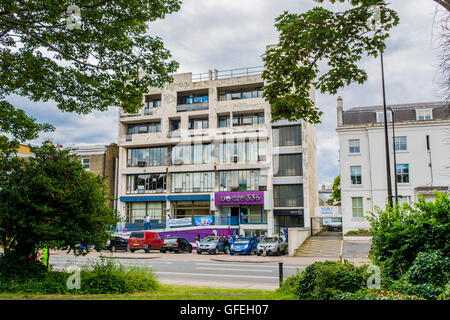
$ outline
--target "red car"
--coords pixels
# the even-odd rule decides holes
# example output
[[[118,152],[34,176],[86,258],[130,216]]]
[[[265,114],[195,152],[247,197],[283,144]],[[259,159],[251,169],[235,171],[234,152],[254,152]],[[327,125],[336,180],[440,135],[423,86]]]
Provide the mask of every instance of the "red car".
[[[134,231],[136,232],[131,232],[130,236],[128,240],[128,244],[131,252],[142,249],[147,253],[149,253],[151,249],[160,250],[164,242],[164,240],[159,237],[158,233],[149,231]]]

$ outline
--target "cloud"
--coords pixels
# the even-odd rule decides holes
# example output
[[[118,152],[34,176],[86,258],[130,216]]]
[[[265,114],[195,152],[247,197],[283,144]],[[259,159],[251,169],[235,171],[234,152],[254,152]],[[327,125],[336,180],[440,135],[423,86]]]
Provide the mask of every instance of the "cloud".
[[[164,20],[154,22],[149,25],[150,34],[160,36],[177,61],[181,64],[179,72],[203,73],[211,69],[221,70],[262,65],[261,55],[264,53],[266,45],[277,43],[278,35],[274,26],[275,18],[286,10],[295,13],[300,13],[319,5],[312,0],[293,1],[289,0],[184,0],[180,11],[168,16]],[[387,47],[384,57],[387,103],[391,104],[441,100],[438,81],[436,77],[439,53],[432,41],[432,37],[437,38],[438,29],[432,27],[436,5],[430,0],[419,1],[394,1],[390,4],[399,14],[401,20],[386,43]],[[367,71],[370,79],[363,85],[352,85],[342,90],[335,97],[316,93],[316,103],[324,112],[321,124],[317,126],[318,151],[318,173],[319,185],[332,183],[335,176],[339,174],[338,163],[338,140],[336,130],[336,99],[339,94],[344,98],[344,108],[382,104],[380,60],[372,57],[365,57],[360,63]],[[54,133],[42,135],[64,145],[73,144],[108,144],[117,140],[117,130],[118,113],[114,108],[106,112],[95,112],[86,116],[60,112],[53,103],[32,103],[23,98],[14,96],[9,99],[40,121],[52,123],[57,128]],[[339,10],[347,6],[325,4],[325,7]]]

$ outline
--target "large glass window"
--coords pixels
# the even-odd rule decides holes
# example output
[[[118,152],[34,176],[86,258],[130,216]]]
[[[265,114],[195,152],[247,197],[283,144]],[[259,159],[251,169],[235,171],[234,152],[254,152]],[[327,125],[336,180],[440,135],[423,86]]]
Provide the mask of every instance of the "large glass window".
[[[178,94],[178,105],[191,104],[203,103],[207,103],[208,101],[208,93],[187,94],[180,94],[182,93]]]
[[[432,109],[416,109],[416,120],[432,120]]]
[[[274,155],[274,176],[303,176],[302,163],[302,154],[284,154],[280,155]]]
[[[354,185],[361,185],[362,183],[361,170],[361,166],[352,166],[350,167],[351,175],[351,184]]]
[[[274,185],[274,207],[303,207],[303,185],[299,184],[300,185]]]
[[[262,178],[260,182],[260,170],[237,170],[235,171],[222,171],[219,173],[220,179],[220,191],[252,190],[254,191],[259,190],[261,186],[261,182],[265,182]]]
[[[298,126],[275,127],[272,129],[273,137],[273,141],[274,147],[295,146],[301,146],[302,142],[301,126],[297,125]]]
[[[161,97],[146,97],[145,106],[145,108],[151,110],[154,108],[155,108],[161,107]]]
[[[178,165],[181,164],[193,164],[214,163],[215,159],[215,148],[214,144],[195,144],[193,145],[177,145],[172,148],[172,164]]]
[[[396,167],[396,178],[398,183],[409,183],[409,165],[407,164],[397,164]]]
[[[376,121],[379,122],[384,122],[384,111],[378,111],[380,112],[376,112]],[[392,113],[391,111],[387,111],[387,122],[392,122]]]
[[[144,174],[142,175],[127,175],[127,193],[131,194],[146,193],[166,193],[166,174]]]
[[[164,211],[165,202],[127,202],[126,207],[126,211],[127,221],[132,223],[136,223],[143,222],[145,215],[148,215],[151,220],[155,220],[160,221],[164,220]]]
[[[220,89],[218,90],[219,96],[219,101],[225,101],[241,99],[258,98],[262,98],[263,90],[262,86],[256,86],[258,87],[254,87],[235,89]]]
[[[219,116],[218,119],[218,127],[229,127],[230,125],[230,116],[228,115],[222,115],[224,116]]]
[[[209,201],[176,201],[171,203],[172,205],[172,213],[174,218],[184,218],[198,216],[208,216],[211,214]]]
[[[233,114],[233,126],[240,126],[249,125],[264,124],[264,113],[253,113],[251,114]]]
[[[208,118],[192,118],[190,119],[189,120],[189,129],[205,129],[209,127],[209,122]]]
[[[245,140],[229,141],[223,142],[219,144],[219,162],[222,163],[245,162],[249,162],[266,161],[266,156],[267,150],[266,141],[261,139],[262,140]]]
[[[128,167],[141,167],[152,166],[167,165],[167,159],[168,147],[153,147],[151,148],[144,148],[128,149],[127,162]]]
[[[214,191],[215,181],[215,176],[214,172],[186,172],[182,173],[172,173],[172,193],[186,193],[193,192],[191,193],[200,192],[210,192]]]
[[[404,137],[396,137],[394,138],[394,142],[395,150],[399,151],[403,151],[407,150],[407,139],[404,135]]]
[[[352,214],[354,218],[362,218],[363,216],[363,198],[361,197],[352,197]]]
[[[349,153],[360,153],[360,140],[358,139],[350,139],[349,142]]]
[[[153,122],[137,124],[129,124],[127,129],[127,133],[128,135],[133,134],[150,133],[161,132],[161,122],[157,121],[159,122]]]

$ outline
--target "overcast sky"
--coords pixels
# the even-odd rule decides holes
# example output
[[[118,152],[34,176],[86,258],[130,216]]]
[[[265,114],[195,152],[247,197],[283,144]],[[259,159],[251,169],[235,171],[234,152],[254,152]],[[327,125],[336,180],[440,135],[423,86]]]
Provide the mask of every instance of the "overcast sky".
[[[274,19],[285,11],[300,13],[319,5],[311,0],[184,0],[180,11],[150,25],[149,32],[162,38],[175,59],[180,63],[179,72],[203,73],[213,69],[223,70],[263,65],[261,58],[267,44],[277,44],[278,35],[274,26]],[[384,62],[385,66],[386,96],[388,104],[440,101],[444,98],[440,91],[438,71],[439,57],[436,41],[438,37],[438,20],[434,20],[436,9],[441,9],[431,0],[392,0],[391,5],[400,15],[400,25],[396,27],[387,43]],[[317,126],[318,160],[318,172],[319,186],[323,184],[331,184],[335,176],[339,174],[338,163],[338,139],[336,131],[336,100],[339,95],[344,98],[344,109],[361,106],[382,105],[380,61],[371,57],[363,59],[361,64],[369,75],[369,80],[363,85],[351,85],[335,96],[323,95],[316,91],[316,103],[323,111],[322,124]],[[21,108],[41,122],[51,123],[57,128],[54,132],[41,135],[40,139],[31,142],[36,143],[49,138],[55,143],[64,145],[107,144],[117,141],[118,110],[112,107],[108,112],[94,112],[86,116],[60,112],[53,103],[31,103],[25,98],[13,96],[9,99],[16,107]],[[340,5],[332,7],[336,10],[343,7]]]

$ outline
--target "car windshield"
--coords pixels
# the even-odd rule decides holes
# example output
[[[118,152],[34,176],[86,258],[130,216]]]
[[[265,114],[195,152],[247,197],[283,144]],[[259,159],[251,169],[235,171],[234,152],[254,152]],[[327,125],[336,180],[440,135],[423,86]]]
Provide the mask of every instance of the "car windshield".
[[[262,238],[261,243],[271,243],[279,241],[277,239],[277,238],[272,237],[268,237],[263,239]]]
[[[178,240],[177,238],[167,238],[169,239],[165,239],[164,242],[166,244],[173,244],[179,241]]]
[[[218,240],[213,237],[205,237],[205,238],[200,241],[203,242],[214,242]]]
[[[130,236],[130,238],[144,238],[144,233],[142,232],[132,232]]]
[[[247,244],[249,241],[249,239],[242,238],[240,239],[235,239],[237,240],[233,243],[240,244],[238,243],[243,244]]]

